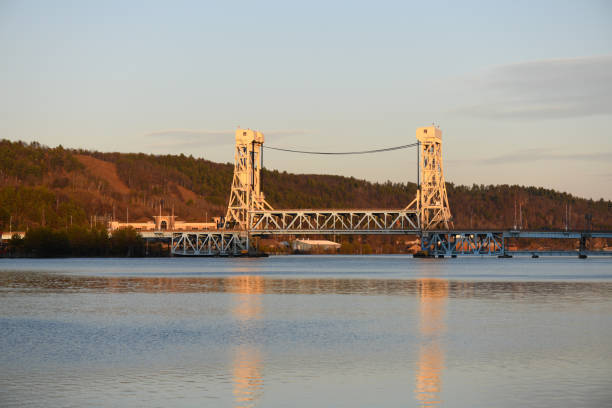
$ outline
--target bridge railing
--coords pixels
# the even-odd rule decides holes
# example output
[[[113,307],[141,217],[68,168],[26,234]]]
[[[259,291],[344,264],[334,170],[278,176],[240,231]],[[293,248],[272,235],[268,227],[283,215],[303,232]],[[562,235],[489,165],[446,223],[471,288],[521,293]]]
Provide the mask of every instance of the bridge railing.
[[[378,210],[364,210],[348,209],[326,210],[290,209],[288,210],[258,210],[249,212],[249,231],[253,234],[350,234],[395,234],[416,233],[420,231],[419,216],[415,210],[390,210],[386,209]]]

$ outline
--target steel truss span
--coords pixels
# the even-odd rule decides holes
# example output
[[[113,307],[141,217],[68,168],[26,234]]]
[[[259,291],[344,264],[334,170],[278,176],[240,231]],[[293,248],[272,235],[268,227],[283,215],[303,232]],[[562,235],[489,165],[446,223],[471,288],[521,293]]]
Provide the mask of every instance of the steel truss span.
[[[172,234],[171,249],[173,255],[200,256],[237,256],[243,254],[248,251],[248,239],[247,235],[240,232],[232,232],[226,231],[224,232],[177,232]]]
[[[449,231],[445,232],[435,232],[423,233],[421,240],[421,249],[429,255],[438,256],[477,255],[501,256],[505,253],[503,232],[481,231],[463,232],[465,231]]]
[[[249,212],[249,230],[251,234],[260,234],[265,235],[272,234],[281,235],[298,234],[302,235],[309,234],[415,234],[420,232],[419,213],[415,210],[355,210],[351,209],[341,210],[314,210],[297,209],[293,210],[262,210]]]
[[[484,255],[510,257],[514,255],[545,255],[558,256],[577,255],[583,257],[594,255],[611,256],[612,251],[596,251],[588,250],[588,243],[591,238],[612,238],[612,231],[532,231],[510,230],[508,231],[423,231],[421,237],[421,248],[424,253],[431,256]],[[532,250],[510,251],[506,245],[506,240],[511,238],[566,239],[577,240],[579,245],[578,250],[563,251],[551,250]]]

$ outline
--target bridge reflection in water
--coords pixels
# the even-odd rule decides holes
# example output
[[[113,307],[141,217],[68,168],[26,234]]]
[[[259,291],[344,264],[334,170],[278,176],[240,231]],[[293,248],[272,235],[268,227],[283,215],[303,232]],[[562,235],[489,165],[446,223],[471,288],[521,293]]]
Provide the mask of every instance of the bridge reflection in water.
[[[442,374],[444,367],[444,350],[441,338],[446,329],[445,322],[445,313],[450,284],[445,279],[425,278],[417,280],[419,303],[419,329],[421,340],[417,365],[415,396],[422,407],[438,406],[441,402],[440,396],[442,384]]]
[[[402,307],[418,303],[418,312],[415,317],[411,312],[403,315],[413,327],[406,327],[406,342],[390,344],[396,349],[416,356],[407,366],[396,358],[389,362],[394,373],[399,373],[413,387],[409,396],[402,392],[401,396],[428,407],[442,405],[444,369],[450,351],[445,348],[445,340],[454,333],[447,333],[447,309],[450,296],[455,301],[464,299],[541,303],[559,299],[566,304],[583,303],[585,298],[592,302],[609,302],[612,283],[594,280],[578,282],[558,281],[463,281],[432,278],[433,268],[443,268],[442,264],[428,262],[429,268],[422,271],[430,276],[417,279],[318,277],[248,276],[254,269],[233,270],[238,276],[167,277],[151,276],[141,277],[119,276],[86,276],[20,271],[8,271],[0,274],[0,288],[5,296],[27,289],[28,293],[40,294],[67,293],[222,293],[229,294],[228,303],[214,306],[228,313],[222,319],[234,319],[230,326],[233,337],[221,348],[229,350],[229,372],[234,404],[239,407],[250,407],[261,403],[265,383],[264,379],[266,356],[263,351],[262,323],[278,317],[273,309],[264,308],[264,294],[286,294],[284,302],[294,301],[289,296],[315,294],[343,295],[335,306],[344,308],[351,298],[346,295],[389,295],[408,300]],[[123,297],[115,297],[122,302],[111,304],[102,298],[96,311],[113,320],[124,318],[126,311],[142,312]],[[185,306],[199,319],[205,320],[199,301],[194,304],[188,303],[146,304],[154,308],[148,311],[151,315],[177,313],[181,317]],[[417,329],[419,336],[416,343],[409,334]],[[361,351],[368,344],[356,344],[356,352]],[[277,385],[274,378],[269,377],[268,385]],[[314,298],[302,297],[301,301],[312,302]],[[197,347],[207,347],[207,341],[203,340]],[[393,316],[386,322],[395,323],[397,318]],[[209,332],[199,333],[204,340]],[[324,328],[317,334],[326,334]],[[268,371],[273,374],[277,366]],[[89,307],[85,313],[92,313]],[[321,346],[334,347],[327,344]]]
[[[261,296],[264,292],[264,278],[260,276],[236,276],[227,278],[228,285],[234,288],[231,309],[233,317],[238,321],[239,329],[239,338],[234,340],[239,344],[233,347],[232,369],[234,385],[233,390],[236,408],[247,408],[254,407],[263,390],[262,367],[263,363],[261,354],[257,346],[250,343],[248,327],[254,322],[262,318],[263,314],[262,300]]]

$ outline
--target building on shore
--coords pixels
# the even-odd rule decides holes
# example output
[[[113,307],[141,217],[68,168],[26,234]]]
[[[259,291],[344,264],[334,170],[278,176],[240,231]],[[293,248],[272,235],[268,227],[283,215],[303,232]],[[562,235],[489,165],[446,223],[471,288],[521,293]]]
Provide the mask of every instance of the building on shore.
[[[15,235],[19,236],[20,238],[24,238],[26,233],[24,232],[26,231],[14,231],[10,232],[1,232],[1,236],[0,240],[3,241],[7,241],[9,240]]]
[[[301,252],[309,252],[318,250],[323,251],[338,250],[342,245],[333,241],[325,240],[296,239],[292,244],[293,250]]]
[[[108,224],[109,231],[113,231],[119,229],[131,227],[138,231],[162,231],[166,230],[175,231],[191,231],[212,230],[216,230],[220,221],[219,217],[213,218],[213,222],[189,222],[178,220],[176,216],[172,215],[159,215],[153,217],[153,220],[142,222],[130,222],[110,221]]]

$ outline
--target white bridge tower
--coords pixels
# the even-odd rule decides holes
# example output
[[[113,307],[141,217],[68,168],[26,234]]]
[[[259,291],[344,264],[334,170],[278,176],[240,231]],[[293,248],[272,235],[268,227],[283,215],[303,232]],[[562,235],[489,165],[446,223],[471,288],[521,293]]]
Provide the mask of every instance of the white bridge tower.
[[[264,141],[264,134],[254,130],[237,128],[236,133],[235,158],[235,165],[228,208],[225,219],[225,229],[247,230],[249,223],[249,211],[258,210],[272,210],[271,206],[266,202],[261,187],[262,150]]]
[[[443,171],[442,148],[442,133],[440,129],[434,126],[417,128],[416,137],[419,142],[418,150],[419,158],[419,175],[420,183],[418,183],[417,197],[408,207],[413,207],[416,203],[416,208],[419,213],[421,230],[444,229],[452,228],[452,219],[448,201]]]

